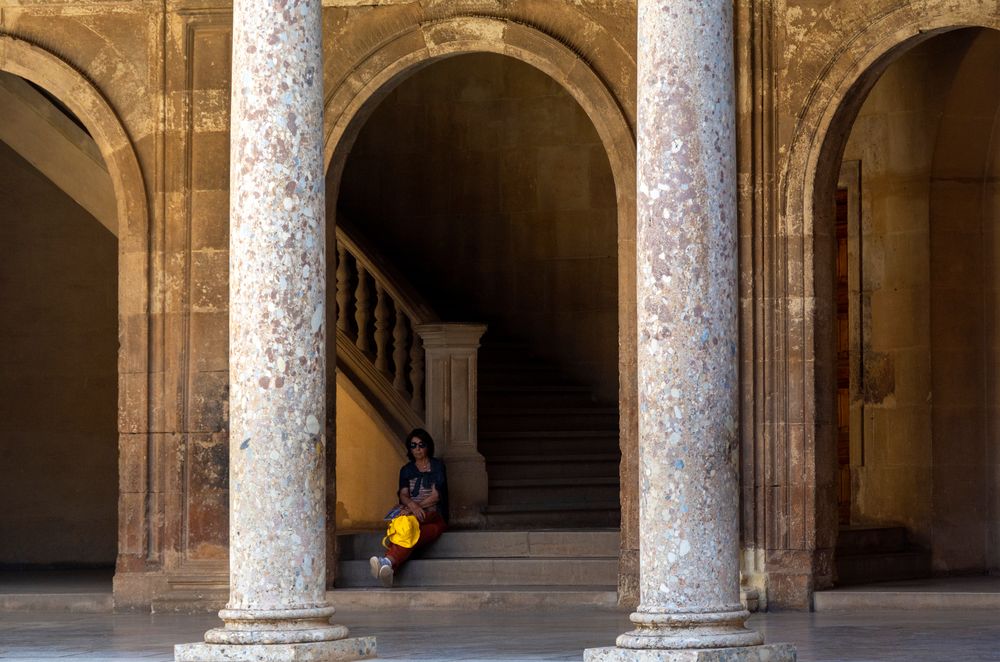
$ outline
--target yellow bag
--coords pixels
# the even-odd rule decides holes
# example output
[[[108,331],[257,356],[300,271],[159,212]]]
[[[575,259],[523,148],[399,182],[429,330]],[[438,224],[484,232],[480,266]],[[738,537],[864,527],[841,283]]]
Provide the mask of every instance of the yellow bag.
[[[415,516],[411,515],[401,515],[390,520],[387,530],[387,534],[382,542],[384,547],[389,547],[389,544],[395,544],[405,548],[411,548],[418,542],[420,533],[419,522]]]

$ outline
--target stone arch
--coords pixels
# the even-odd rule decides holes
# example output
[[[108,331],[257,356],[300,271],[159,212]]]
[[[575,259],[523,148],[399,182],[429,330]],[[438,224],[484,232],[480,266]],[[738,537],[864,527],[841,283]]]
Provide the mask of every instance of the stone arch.
[[[144,433],[148,429],[149,395],[148,377],[149,323],[149,242],[147,197],[140,167],[133,145],[119,117],[97,87],[83,74],[63,59],[33,43],[9,34],[0,34],[0,70],[19,76],[43,88],[61,101],[80,119],[97,144],[110,176],[115,196],[118,228],[118,332],[120,344],[118,356],[118,430],[120,435]],[[124,554],[142,554],[142,541],[126,541],[119,535],[119,559]],[[126,494],[125,477],[121,476],[120,496]],[[144,466],[145,460],[133,458],[139,465]],[[141,454],[146,454],[146,446],[142,443]]]
[[[636,151],[634,128],[628,114],[596,71],[581,57],[557,38],[529,25],[503,18],[482,16],[459,16],[451,18],[412,24],[367,54],[328,94],[325,104],[325,158],[333,187],[337,187],[355,139],[373,110],[399,83],[414,72],[444,58],[471,53],[493,53],[518,59],[541,71],[560,84],[584,110],[597,131],[609,159],[616,190],[618,254],[619,342],[619,421],[622,456],[622,558],[619,582],[619,597],[626,601],[638,601],[638,449],[636,349],[635,163]],[[337,188],[328,191],[328,210],[335,205]]]
[[[777,239],[765,270],[775,275],[774,291],[768,294],[775,323],[768,332],[774,340],[768,357],[781,387],[773,404],[775,446],[789,457],[772,458],[774,472],[799,457],[802,485],[789,485],[802,499],[800,518],[805,514],[803,548],[789,542],[788,549],[777,549],[778,558],[786,552],[807,552],[797,564],[809,577],[805,593],[827,586],[832,579],[833,548],[837,533],[834,474],[836,461],[826,462],[835,451],[832,415],[835,395],[830,388],[833,367],[831,275],[822,266],[833,263],[833,209],[816,202],[832,199],[841,157],[859,108],[881,75],[903,53],[934,36],[965,27],[1000,28],[1000,18],[984,3],[951,3],[943,0],[898,5],[866,22],[863,28],[843,40],[813,84],[794,128],[787,159],[779,172],[778,213],[770,230]],[[767,517],[786,521],[794,515],[787,502]]]

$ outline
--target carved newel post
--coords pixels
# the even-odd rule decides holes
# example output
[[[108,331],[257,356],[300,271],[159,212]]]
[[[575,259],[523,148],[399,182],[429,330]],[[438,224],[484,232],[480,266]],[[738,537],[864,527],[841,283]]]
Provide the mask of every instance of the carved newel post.
[[[425,352],[425,418],[428,430],[434,438],[437,454],[445,460],[448,474],[451,521],[452,526],[476,527],[481,524],[483,510],[487,504],[488,484],[484,458],[478,451],[477,387],[478,375],[477,364],[478,348],[486,326],[479,324],[443,323],[416,326],[415,330],[422,340]]]
[[[177,661],[255,660],[353,660],[374,655],[374,638],[348,639],[347,628],[329,623],[334,611],[326,599],[325,422],[326,292],[321,36],[321,0],[236,0],[233,9],[233,45],[230,210],[230,600],[220,614],[225,626],[206,632],[205,643],[176,646]]]
[[[739,600],[739,553],[737,447],[737,282],[735,104],[732,0],[638,0],[638,34],[637,289],[640,487],[640,605],[631,617],[636,629],[618,638],[616,647],[587,650],[586,661],[736,660],[793,660],[795,651],[786,645],[762,646],[762,636],[744,625],[749,615]]]

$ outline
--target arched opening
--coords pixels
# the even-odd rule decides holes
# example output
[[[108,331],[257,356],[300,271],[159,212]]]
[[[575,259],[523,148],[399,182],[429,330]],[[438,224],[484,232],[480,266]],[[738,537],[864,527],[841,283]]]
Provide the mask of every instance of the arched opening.
[[[0,463],[3,475],[0,479],[0,567],[9,570],[70,570],[72,578],[102,583],[109,590],[118,548],[118,239],[118,223],[114,186],[101,152],[83,121],[48,90],[11,73],[0,73],[0,106],[5,123],[0,129],[0,202],[6,213],[0,228]]]
[[[156,370],[159,357],[149,356],[149,224],[145,189],[134,147],[120,119],[97,88],[69,64],[38,46],[8,35],[0,35],[0,68],[13,88],[10,93],[24,92],[29,101],[12,103],[6,110],[3,141],[15,151],[34,154],[27,162],[64,192],[71,191],[72,202],[61,200],[70,214],[97,218],[106,230],[86,225],[68,230],[106,239],[100,234],[111,230],[117,239],[112,259],[117,261],[116,278],[88,291],[110,292],[112,308],[117,311],[117,325],[111,329],[110,348],[117,348],[117,367],[112,356],[111,422],[100,421],[101,439],[107,433],[115,462],[100,489],[117,493],[117,508],[111,507],[112,534],[109,553],[106,542],[94,546],[90,558],[75,554],[68,558],[23,557],[9,562],[16,567],[115,563],[117,577],[142,564],[148,552],[148,477],[149,371]],[[83,284],[64,266],[87,261],[85,256],[70,254],[66,263],[33,265],[53,295],[79,302],[53,287],[63,270],[69,287],[83,290]],[[84,444],[68,447],[69,460],[53,455],[44,461],[63,468],[75,461],[71,471],[78,474],[95,465]],[[53,380],[74,373],[73,387],[80,387],[81,372],[73,372],[94,357],[77,355],[78,365],[56,365],[47,358]],[[30,444],[40,435],[55,436],[52,411],[44,410],[45,417],[33,421]],[[63,219],[49,217],[38,221],[50,228],[52,244],[44,249],[81,251],[69,245],[65,234],[51,231],[52,223]],[[59,426],[66,427],[67,416],[84,415],[86,397],[61,404]],[[45,476],[36,476],[30,490],[58,492],[59,488]],[[69,324],[72,314],[87,315],[76,302],[71,309],[47,312],[65,315],[52,323]],[[25,281],[23,271],[12,284],[16,290],[39,288],[39,283]],[[73,518],[73,495],[64,495],[62,518]],[[20,239],[39,245],[41,238],[19,226]],[[95,578],[101,592],[109,591],[106,569]],[[50,200],[33,195],[27,201],[43,211]],[[105,531],[109,520],[107,504],[102,502],[100,518]],[[43,394],[67,393],[70,388],[57,384]],[[28,316],[38,314],[39,301],[29,301]],[[34,174],[22,172],[38,186],[48,186]],[[6,242],[3,247],[5,263],[12,250]],[[93,334],[93,328],[77,328],[81,335]],[[128,527],[113,527],[118,518],[128,523]],[[81,348],[80,340],[73,338],[70,347]],[[49,538],[44,548],[56,547]],[[4,456],[4,470],[11,466]],[[10,539],[4,526],[4,542]],[[12,255],[16,263],[24,256]],[[37,385],[37,375],[28,375]],[[90,389],[90,380],[81,388]]]
[[[486,457],[491,495],[481,527],[523,530],[538,526],[609,527],[607,576],[598,582],[616,585],[620,500],[618,304],[620,257],[631,250],[630,231],[618,225],[634,204],[618,165],[628,145],[619,144],[611,157],[606,150],[609,116],[601,98],[591,100],[604,112],[603,133],[569,90],[531,57],[515,58],[466,45],[458,54],[403,66],[378,89],[350,121],[327,116],[343,126],[327,177],[328,211],[336,214],[338,227],[358,236],[408,282],[440,320],[488,324],[480,353],[479,448]],[[384,449],[383,469],[366,474],[338,472],[336,506],[339,529],[374,526],[391,504],[401,453],[392,426],[370,426],[367,441],[354,420],[362,408],[349,384],[337,389],[338,465],[370,467],[373,447]],[[548,425],[514,432],[504,426],[511,408],[538,422],[540,405],[555,413]],[[348,258],[347,294],[338,288],[352,314],[357,309],[358,266]],[[534,370],[534,384],[515,373],[524,366]],[[374,306],[377,286],[373,280],[367,288]],[[342,275],[330,273],[331,291]],[[347,322],[356,334],[358,320]],[[578,408],[592,410],[577,417]]]
[[[834,582],[841,585],[962,574],[985,574],[998,567],[996,480],[1000,440],[996,435],[996,306],[997,122],[1000,111],[1000,33],[983,27],[928,32],[895,48],[868,69],[847,93],[826,135],[816,166],[812,216],[814,234],[816,319],[815,347],[818,540],[836,540]]]

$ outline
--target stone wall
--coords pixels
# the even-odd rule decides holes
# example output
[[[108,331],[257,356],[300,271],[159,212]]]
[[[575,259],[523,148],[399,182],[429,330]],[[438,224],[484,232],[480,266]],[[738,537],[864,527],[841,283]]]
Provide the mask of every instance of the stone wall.
[[[408,461],[403,446],[372,406],[345,378],[338,377],[336,396],[336,428],[337,432],[336,467],[336,496],[335,513],[330,514],[338,530],[379,529],[384,527],[383,517],[397,502],[399,468]]]
[[[527,64],[498,54],[462,55],[430,65],[403,81],[376,109],[356,140],[343,174],[337,206],[353,226],[370,238],[445,320],[486,322],[494,334],[526,340],[536,353],[554,359],[607,403],[618,400],[616,199],[612,174],[604,147],[585,112],[559,83]]]
[[[833,552],[837,528],[835,478],[835,397],[832,369],[833,290],[831,280],[833,235],[832,198],[842,154],[859,109],[884,72],[907,50],[946,31],[967,26],[1000,27],[993,2],[978,0],[958,3],[945,0],[855,2],[844,0],[821,4],[796,0],[778,3],[744,0],[738,3],[737,68],[740,81],[740,157],[744,319],[743,354],[744,409],[743,414],[744,539],[749,549],[761,551],[746,564],[749,577],[763,576],[771,605],[806,607],[812,590],[829,585],[833,577]],[[968,452],[950,448],[951,457],[991,457],[989,448],[983,445]],[[930,220],[930,284],[935,287],[934,222]],[[935,410],[942,394],[932,365]],[[930,336],[939,338],[932,311]],[[935,468],[935,500],[942,475]],[[937,422],[933,424],[935,449],[938,441]],[[939,467],[937,450],[931,461]],[[970,501],[956,495],[954,503]],[[955,305],[970,298],[954,298]],[[962,470],[948,469],[954,477]]]
[[[930,228],[931,168],[938,128],[952,78],[969,36],[958,33],[920,44],[893,63],[875,85],[858,114],[844,153],[844,160],[861,162],[861,226],[859,251],[861,290],[850,295],[859,299],[860,321],[852,326],[851,361],[862,363],[862,373],[850,397],[861,406],[852,411],[852,524],[904,524],[924,545],[929,545],[932,526],[932,492],[930,274]]]
[[[845,151],[845,159],[860,159],[862,172],[861,309],[860,339],[852,343],[855,359],[862,362],[864,374],[854,398],[864,403],[855,433],[853,524],[904,524],[919,543],[932,550],[935,571],[948,573],[986,571],[994,551],[990,501],[997,488],[992,458],[1000,446],[991,417],[997,377],[990,356],[995,350],[992,330],[997,313],[992,287],[997,267],[990,238],[995,236],[995,189],[989,168],[994,148],[993,136],[1000,92],[993,65],[1000,53],[1000,31],[969,29],[948,33],[923,43],[903,55],[886,70],[862,106]]]
[[[996,161],[1000,82],[995,63],[1000,59],[1000,31],[979,29],[968,34],[968,44],[950,85],[934,147],[931,181],[931,322],[933,350],[933,496],[934,520],[932,545],[934,569],[942,573],[980,572],[996,569],[995,512],[992,507],[998,487],[996,460],[1000,445],[994,413],[997,407],[996,320],[1000,310],[995,294],[998,264],[996,252],[997,221]]]
[[[5,211],[0,230],[0,388],[0,565],[112,565],[116,558],[118,481],[117,460],[117,238],[4,143],[0,143],[0,207]]]

